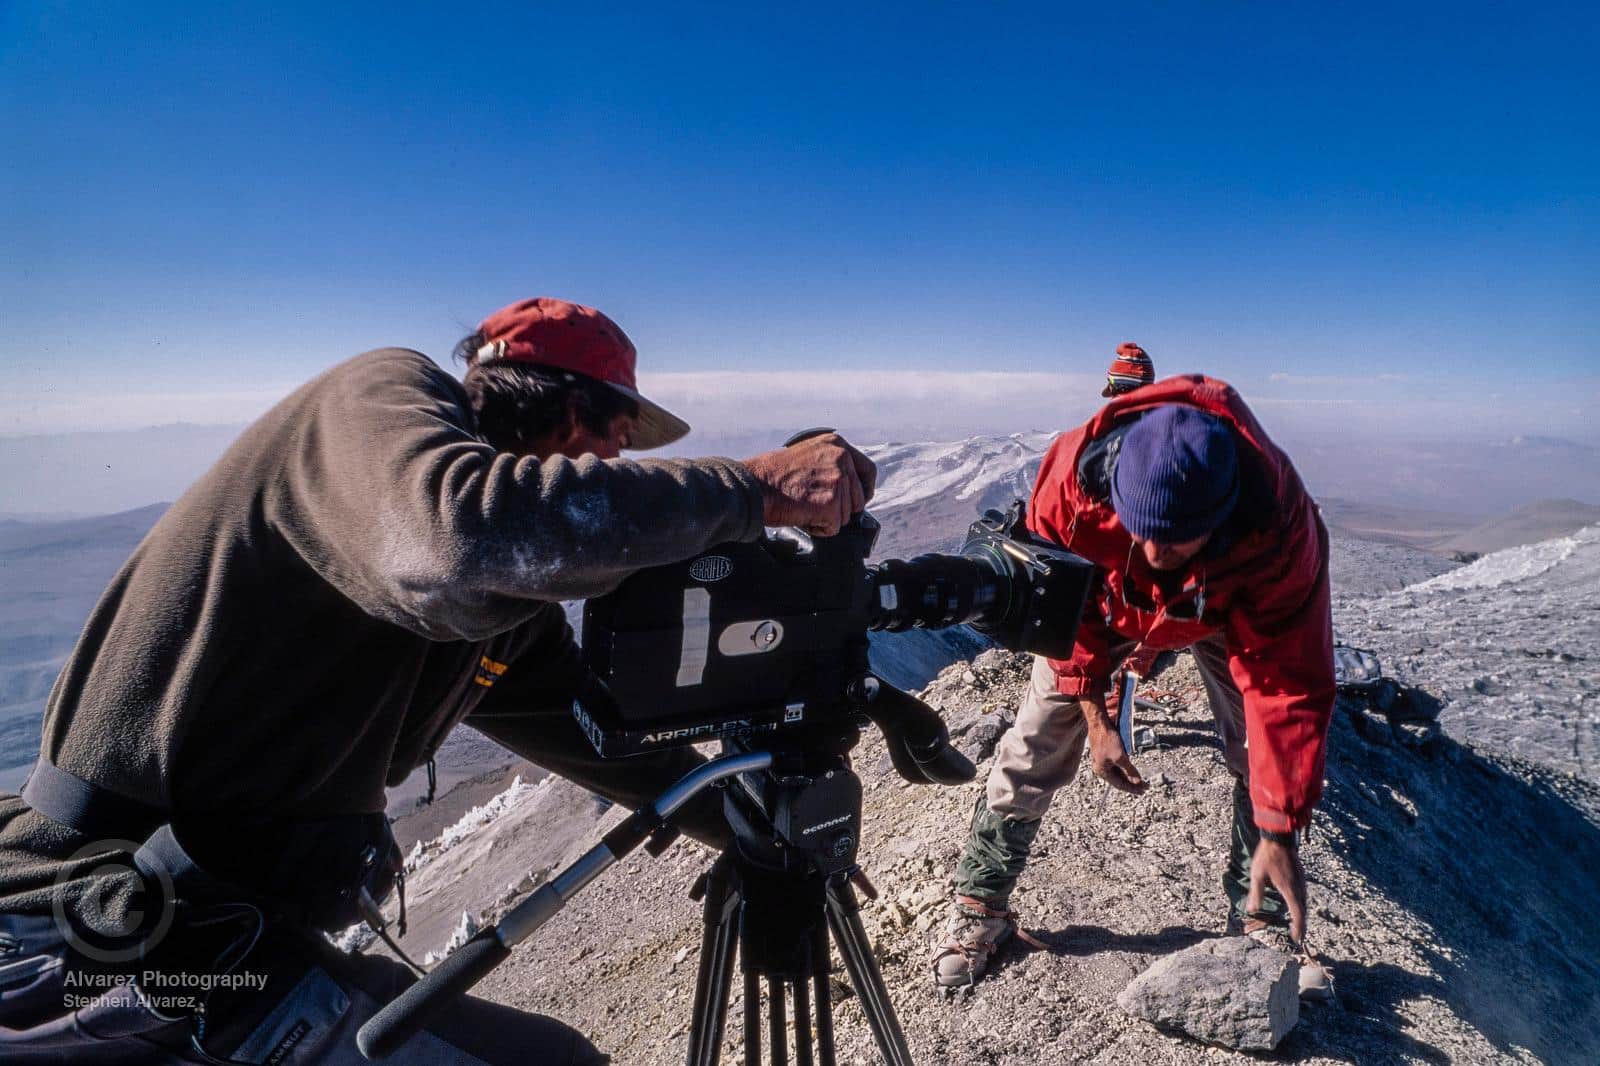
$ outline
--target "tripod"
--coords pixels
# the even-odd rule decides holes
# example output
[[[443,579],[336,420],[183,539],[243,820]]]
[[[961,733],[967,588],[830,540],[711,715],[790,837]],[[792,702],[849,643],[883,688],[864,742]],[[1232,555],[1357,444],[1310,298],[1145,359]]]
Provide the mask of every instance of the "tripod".
[[[736,948],[743,954],[745,1066],[761,1066],[760,977],[767,977],[771,1066],[787,1066],[787,999],[794,997],[797,1066],[813,1066],[811,1035],[814,1023],[818,1066],[834,1066],[832,1002],[828,990],[830,932],[859,995],[875,1040],[889,1066],[910,1066],[911,1057],[862,924],[850,883],[864,883],[855,864],[861,825],[862,788],[846,757],[860,735],[853,723],[836,723],[784,734],[784,743],[766,749],[726,740],[724,755],[693,770],[650,805],[611,829],[598,844],[405,990],[362,1027],[356,1040],[364,1057],[380,1060],[410,1039],[433,1015],[472,987],[604,871],[641,844],[657,855],[675,837],[671,816],[703,788],[724,784],[724,810],[734,830],[734,844],[720,855],[695,888],[703,902],[704,927],[688,1060],[691,1066],[713,1066],[719,1059]],[[906,779],[933,784],[960,784],[973,776],[973,765],[952,748],[934,712],[887,686],[890,699],[875,705],[894,766]]]
[[[738,846],[721,854],[692,890],[703,902],[703,929],[687,1060],[690,1066],[716,1066],[720,1056],[736,948],[743,967],[743,1035],[746,1066],[761,1066],[760,981],[767,978],[767,1024],[771,1066],[787,1065],[786,1002],[792,996],[796,1066],[835,1066],[832,1006],[829,984],[829,933],[838,946],[880,1052],[889,1066],[910,1066],[911,1057],[863,927],[848,872],[793,871],[755,861]],[[817,1058],[811,1054],[814,1031]]]

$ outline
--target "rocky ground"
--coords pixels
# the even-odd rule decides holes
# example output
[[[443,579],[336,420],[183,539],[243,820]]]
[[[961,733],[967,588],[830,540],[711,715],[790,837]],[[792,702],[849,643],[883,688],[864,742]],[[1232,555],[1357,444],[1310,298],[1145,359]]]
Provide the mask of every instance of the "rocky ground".
[[[1571,535],[1498,552],[1467,565],[1377,597],[1335,581],[1335,623],[1341,640],[1376,651],[1389,673],[1432,694],[1445,705],[1439,720],[1453,737],[1492,751],[1510,752],[1600,783],[1600,526],[1589,526]]]
[[[1405,546],[1338,536],[1334,534],[1330,541],[1330,583],[1340,601],[1353,603],[1398,590],[1454,569],[1458,565],[1445,556]]]
[[[1308,1008],[1270,1059],[1305,1063],[1600,1062],[1600,929],[1592,920],[1593,870],[1600,867],[1600,790],[1580,778],[1485,755],[1427,727],[1398,728],[1354,703],[1341,702],[1331,730],[1326,791],[1305,856],[1311,881],[1312,941],[1336,975],[1337,1001]],[[968,997],[945,1001],[931,987],[928,962],[979,783],[954,789],[906,785],[894,774],[876,737],[867,737],[855,757],[866,788],[862,864],[882,895],[863,914],[915,1059],[925,1063],[1209,1063],[1246,1057],[1164,1033],[1121,1013],[1117,993],[1158,958],[1220,934],[1225,914],[1218,878],[1225,842],[1230,781],[1219,759],[1198,676],[1187,658],[1147,685],[1164,710],[1144,716],[1156,740],[1137,760],[1155,787],[1138,799],[1113,793],[1087,773],[1059,795],[1014,903],[1047,950],[1005,949],[995,972]],[[563,1017],[626,1063],[679,1063],[684,1055],[698,946],[699,911],[686,892],[711,856],[682,841],[657,860],[640,853],[607,873],[477,988],[487,998]],[[530,790],[482,832],[434,857],[419,854],[413,885],[413,951],[437,948],[465,908],[487,919],[587,847],[621,812],[609,811],[594,825],[592,800],[553,778]],[[923,694],[942,709],[982,771],[1026,680],[1026,660],[994,651],[945,671]],[[854,996],[836,1009],[841,1062],[880,1062]],[[738,1061],[740,994],[734,990],[724,1061]]]

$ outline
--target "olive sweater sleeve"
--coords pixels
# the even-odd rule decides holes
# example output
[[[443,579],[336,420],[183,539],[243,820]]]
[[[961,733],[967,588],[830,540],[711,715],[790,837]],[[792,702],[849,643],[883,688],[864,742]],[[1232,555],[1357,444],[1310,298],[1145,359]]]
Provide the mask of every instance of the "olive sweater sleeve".
[[[267,517],[308,565],[368,613],[435,640],[481,639],[523,621],[543,601],[586,598],[605,593],[636,569],[687,558],[718,542],[754,539],[763,528],[761,487],[743,465],[727,459],[633,461],[553,458],[542,462],[497,451],[473,435],[468,399],[457,381],[419,353],[385,348],[337,367],[301,396],[307,408],[282,448],[281,473],[264,504]]]

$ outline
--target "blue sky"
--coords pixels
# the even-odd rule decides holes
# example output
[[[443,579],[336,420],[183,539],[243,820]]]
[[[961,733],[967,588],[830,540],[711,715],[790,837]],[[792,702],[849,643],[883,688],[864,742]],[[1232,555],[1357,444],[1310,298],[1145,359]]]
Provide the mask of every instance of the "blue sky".
[[[1185,5],[853,5],[776,11],[757,6],[261,6],[22,3],[0,6],[0,354],[12,394],[0,404],[0,434],[251,412],[261,399],[358,350],[396,343],[442,355],[465,328],[501,303],[540,292],[597,304],[640,344],[646,377],[720,370],[771,371],[995,371],[1098,375],[1117,341],[1139,339],[1167,371],[1207,369],[1270,401],[1463,396],[1508,386],[1507,426],[1584,432],[1600,372],[1600,15],[1595,5]]]

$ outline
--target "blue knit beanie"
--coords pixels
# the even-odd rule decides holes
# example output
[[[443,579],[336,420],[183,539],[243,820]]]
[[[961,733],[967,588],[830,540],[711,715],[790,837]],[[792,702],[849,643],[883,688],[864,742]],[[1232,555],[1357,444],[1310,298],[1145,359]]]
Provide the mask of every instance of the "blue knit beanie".
[[[1192,541],[1216,529],[1231,513],[1239,497],[1238,459],[1232,433],[1222,419],[1189,406],[1172,404],[1157,407],[1144,414],[1124,435],[1113,471],[1111,493],[1113,507],[1124,528],[1136,538],[1171,545]]]

